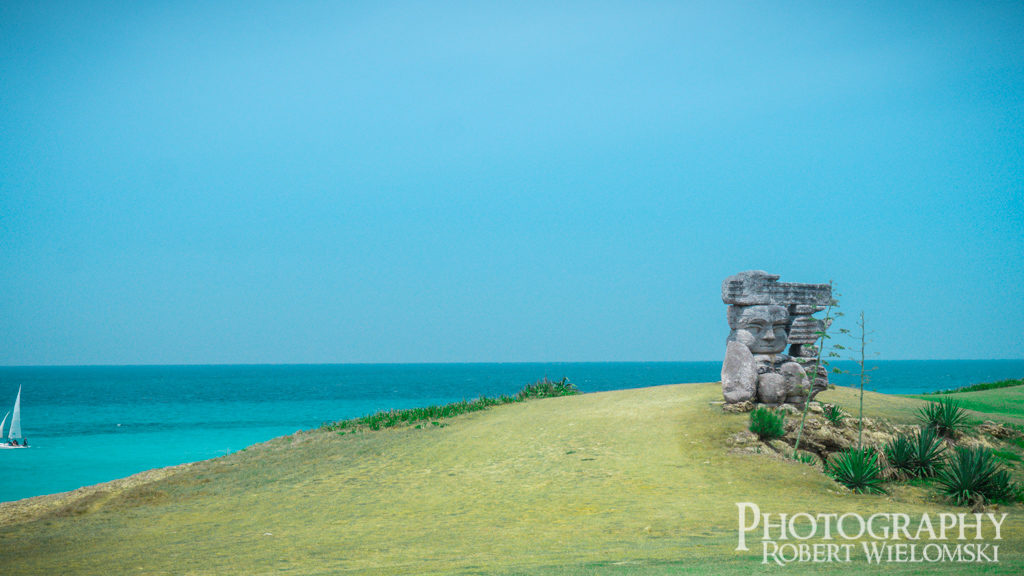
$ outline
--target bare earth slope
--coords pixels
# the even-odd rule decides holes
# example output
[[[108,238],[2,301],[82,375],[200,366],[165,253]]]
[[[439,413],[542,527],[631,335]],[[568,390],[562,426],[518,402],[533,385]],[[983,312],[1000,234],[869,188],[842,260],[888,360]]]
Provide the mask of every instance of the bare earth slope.
[[[892,497],[849,495],[811,466],[755,455],[729,453],[725,438],[746,428],[747,415],[725,415],[714,402],[722,397],[718,384],[691,384],[597,393],[500,406],[425,427],[341,435],[316,430],[282,438],[228,456],[53,497],[43,497],[0,506],[0,564],[3,574],[442,574],[458,573],[609,574],[749,573],[774,568],[761,565],[760,549],[736,553],[737,502],[757,502],[765,512],[967,512],[940,503],[920,489],[897,490]],[[1007,508],[999,564],[983,567],[989,574],[1024,572],[1024,519],[1020,505]],[[919,400],[868,394],[864,414],[911,422]],[[886,566],[886,573],[972,573],[974,566],[941,564]],[[821,399],[856,406],[851,390],[824,393]],[[862,563],[837,568],[856,573],[879,573],[878,567]],[[821,566],[792,564],[781,571],[798,574]]]

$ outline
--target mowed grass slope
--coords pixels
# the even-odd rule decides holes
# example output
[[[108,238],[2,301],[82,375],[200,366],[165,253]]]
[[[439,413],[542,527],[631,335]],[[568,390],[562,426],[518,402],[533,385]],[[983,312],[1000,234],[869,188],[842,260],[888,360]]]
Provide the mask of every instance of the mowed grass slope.
[[[760,564],[760,551],[736,552],[737,502],[756,502],[764,512],[965,512],[936,501],[922,489],[900,489],[891,497],[850,495],[811,466],[755,455],[728,453],[726,438],[746,428],[747,415],[725,415],[714,402],[722,397],[718,384],[689,384],[589,394],[505,405],[443,421],[445,426],[410,427],[352,434],[312,431],[277,439],[228,456],[183,467],[162,478],[125,488],[99,486],[77,501],[37,505],[34,520],[11,522],[32,500],[0,508],[0,564],[3,574],[513,574],[639,574],[800,572],[821,566],[793,564],[783,569]],[[999,565],[986,567],[986,573],[1020,574],[1024,569],[1024,519],[1015,505],[1004,523]],[[864,414],[911,424],[921,400],[867,393]],[[901,565],[902,573],[971,573],[972,565]],[[840,388],[821,395],[856,414],[856,392]],[[879,573],[879,568],[861,563],[840,568],[853,573]]]

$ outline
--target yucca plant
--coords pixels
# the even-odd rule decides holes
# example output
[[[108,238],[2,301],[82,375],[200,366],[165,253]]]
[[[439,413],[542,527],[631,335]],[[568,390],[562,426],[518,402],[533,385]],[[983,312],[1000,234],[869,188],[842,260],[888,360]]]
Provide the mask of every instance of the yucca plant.
[[[1020,488],[1011,479],[1008,471],[1002,468],[994,459],[991,451],[983,447],[957,447],[949,461],[948,465],[939,472],[937,480],[942,492],[957,505],[970,505],[1013,500]]]
[[[749,427],[750,431],[758,435],[759,439],[766,440],[780,438],[785,435],[784,420],[784,413],[769,409],[763,406],[759,406],[750,413],[750,423]]]
[[[946,445],[935,429],[930,427],[924,427],[913,437],[914,459],[914,476],[924,478],[933,477],[942,467],[944,455],[946,451]]]
[[[895,471],[897,476],[901,478],[911,478],[916,476],[916,453],[913,438],[900,434],[891,439],[884,447],[884,453],[889,464]]]
[[[882,494],[887,493],[882,486],[881,470],[878,461],[878,455],[873,448],[850,448],[838,454],[826,462],[824,467],[827,474],[843,485],[858,493],[869,493]]]
[[[838,404],[828,404],[824,406],[823,411],[825,418],[834,425],[840,425],[846,419],[847,415]]]
[[[919,410],[917,417],[925,427],[934,429],[939,434],[951,439],[956,433],[968,427],[968,415],[959,400],[947,396],[937,401],[931,402]]]

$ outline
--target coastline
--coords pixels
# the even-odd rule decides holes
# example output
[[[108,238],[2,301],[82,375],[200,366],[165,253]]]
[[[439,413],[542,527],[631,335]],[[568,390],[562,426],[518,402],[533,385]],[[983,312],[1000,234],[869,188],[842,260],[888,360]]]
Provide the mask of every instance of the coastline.
[[[721,391],[716,383],[670,385],[560,397],[502,406],[453,418],[445,426],[409,427],[341,436],[317,430],[281,437],[223,457],[156,471],[63,494],[64,500],[41,497],[17,502],[50,506],[49,512],[0,526],[0,535],[8,544],[0,553],[11,573],[44,573],[56,558],[36,544],[56,538],[67,541],[65,574],[88,573],[100,566],[144,566],[149,571],[243,573],[289,567],[304,572],[313,568],[371,574],[459,573],[487,568],[488,573],[559,573],[555,566],[595,566],[598,573],[623,573],[598,567],[627,566],[634,573],[668,574],[708,556],[727,573],[749,571],[757,562],[735,552],[735,502],[758,501],[765,510],[808,501],[817,509],[868,512],[895,507],[915,515],[928,511],[964,511],[932,500],[920,487],[901,487],[889,498],[850,495],[819,473],[797,463],[729,452],[724,442],[731,432],[745,429],[745,415],[723,415],[716,405]],[[864,413],[910,424],[919,400],[866,393]],[[1024,522],[1017,507],[1007,522],[1002,569],[1024,568]],[[853,399],[853,390],[836,388],[825,401]],[[114,533],[134,534],[127,541],[112,543]],[[958,566],[931,566],[941,574]]]

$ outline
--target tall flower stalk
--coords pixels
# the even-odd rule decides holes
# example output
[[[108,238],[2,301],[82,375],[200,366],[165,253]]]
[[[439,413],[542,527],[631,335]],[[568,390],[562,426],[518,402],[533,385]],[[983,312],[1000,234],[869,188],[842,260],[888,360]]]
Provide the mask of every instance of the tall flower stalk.
[[[793,458],[796,459],[810,402],[810,394],[813,389],[814,381],[817,381],[819,367],[828,365],[828,361],[821,359],[826,346],[826,340],[831,337],[826,333],[834,318],[832,317],[833,309],[838,307],[839,303],[837,298],[840,294],[836,293],[834,297],[830,296],[829,303],[826,309],[826,313],[822,323],[822,330],[815,332],[820,344],[818,345],[813,366],[812,375],[810,379],[811,389],[804,404],[802,415],[796,440],[794,445]],[[829,283],[830,289],[830,295],[832,294],[832,283],[831,279]],[[836,312],[835,316],[838,317],[843,313]],[[835,356],[835,354],[830,352],[830,356]]]

